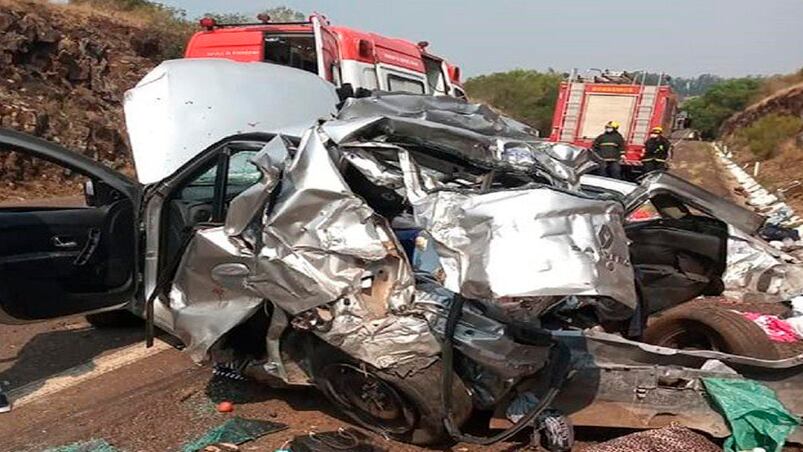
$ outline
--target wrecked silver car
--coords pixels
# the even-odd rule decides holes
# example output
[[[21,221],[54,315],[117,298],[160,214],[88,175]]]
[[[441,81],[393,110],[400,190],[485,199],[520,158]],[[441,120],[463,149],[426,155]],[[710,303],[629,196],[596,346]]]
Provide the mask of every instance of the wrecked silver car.
[[[449,437],[487,444],[532,426],[546,408],[558,408],[579,425],[651,428],[675,421],[720,437],[729,434],[723,417],[709,406],[700,377],[751,378],[770,386],[793,413],[803,413],[803,356],[778,361],[735,355],[725,346],[696,351],[641,343],[647,317],[706,293],[719,292],[727,261],[728,227],[752,225],[752,217],[705,217],[685,208],[700,195],[692,192],[683,204],[679,185],[655,191],[647,184],[630,199],[584,184],[581,175],[595,165],[581,148],[540,142],[528,130],[485,107],[454,99],[392,94],[346,100],[338,111],[335,90],[323,81],[290,68],[217,61],[190,60],[164,63],[127,95],[127,119],[140,182],[133,181],[51,143],[10,131],[0,131],[0,147],[53,160],[92,178],[92,197],[86,209],[0,212],[1,221],[21,231],[40,223],[69,229],[77,244],[67,250],[47,250],[47,236],[4,250],[0,272],[0,313],[3,321],[27,321],[124,306],[181,339],[194,360],[214,362],[234,373],[275,385],[315,385],[359,424],[404,441],[427,444]],[[501,419],[527,393],[531,404],[502,432],[486,439],[462,433],[461,426],[476,411],[492,411]],[[58,275],[37,273],[31,254],[59,260],[66,270]],[[629,222],[629,214],[648,201],[663,215],[653,221]],[[80,285],[55,279],[86,264]],[[250,98],[234,97],[242,88],[260,85],[260,93]],[[215,81],[214,97],[204,90]]]

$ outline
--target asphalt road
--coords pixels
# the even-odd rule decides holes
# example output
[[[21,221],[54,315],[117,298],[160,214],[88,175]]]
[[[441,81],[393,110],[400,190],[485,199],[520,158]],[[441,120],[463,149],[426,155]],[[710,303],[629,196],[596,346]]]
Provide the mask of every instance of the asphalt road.
[[[155,351],[145,351],[142,329],[95,329],[79,318],[27,326],[1,326],[0,381],[8,381],[6,388],[19,405],[10,413],[0,415],[0,451],[40,451],[46,448],[94,439],[103,439],[123,451],[172,451],[235,415],[287,424],[288,428],[247,444],[241,450],[276,450],[297,435],[307,435],[311,432],[335,431],[353,425],[313,388],[274,389],[255,383],[215,379],[208,367],[196,365],[183,353],[162,342]],[[377,435],[370,435],[376,444],[389,450],[415,451],[421,448],[391,441]],[[458,445],[449,446],[455,451],[518,450],[520,443],[512,442],[487,448]],[[233,401],[236,409],[230,414],[217,413],[214,405],[221,400]]]

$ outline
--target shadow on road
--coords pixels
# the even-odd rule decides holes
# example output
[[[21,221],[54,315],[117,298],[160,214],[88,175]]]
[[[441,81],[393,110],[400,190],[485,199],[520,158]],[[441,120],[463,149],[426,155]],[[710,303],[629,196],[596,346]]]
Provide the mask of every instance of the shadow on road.
[[[0,380],[6,390],[18,388],[24,385],[47,378],[82,364],[90,363],[88,371],[92,369],[91,361],[105,352],[123,347],[143,340],[143,327],[97,329],[87,326],[79,328],[50,331],[37,334],[21,344],[9,345],[6,336],[7,332],[0,329],[0,342],[4,344],[0,356]]]

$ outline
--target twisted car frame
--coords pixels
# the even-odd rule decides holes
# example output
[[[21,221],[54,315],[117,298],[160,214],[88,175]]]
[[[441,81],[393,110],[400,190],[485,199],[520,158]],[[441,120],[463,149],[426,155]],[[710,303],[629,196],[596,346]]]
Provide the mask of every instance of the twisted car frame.
[[[751,378],[770,386],[793,413],[803,414],[803,356],[781,359],[734,355],[724,350],[685,350],[641,343],[648,316],[724,287],[735,241],[783,267],[783,259],[753,237],[763,219],[669,174],[647,177],[640,187],[580,176],[595,166],[588,153],[571,146],[542,142],[527,128],[482,106],[455,99],[388,93],[341,102],[332,86],[314,76],[288,67],[213,60],[183,60],[163,63],[127,94],[125,108],[138,182],[60,146],[14,131],[0,130],[1,149],[44,158],[88,177],[87,208],[0,208],[0,321],[17,323],[125,308],[181,339],[192,359],[223,364],[242,375],[277,386],[315,385],[358,423],[403,441],[425,444],[451,438],[488,443],[528,427],[546,407],[557,408],[579,425],[649,428],[677,422],[719,437],[730,434],[723,417],[708,404],[701,377]],[[516,423],[489,439],[463,434],[460,427],[476,411],[492,411],[501,419],[511,402],[528,391],[538,399]],[[630,220],[648,202],[656,212],[646,222]]]

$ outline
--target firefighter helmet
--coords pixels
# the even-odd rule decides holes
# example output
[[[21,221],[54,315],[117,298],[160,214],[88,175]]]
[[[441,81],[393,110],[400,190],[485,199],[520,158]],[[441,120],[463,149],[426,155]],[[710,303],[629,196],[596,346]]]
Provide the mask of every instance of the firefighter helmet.
[[[609,121],[606,125],[606,127],[609,127],[615,129],[613,130],[617,130],[620,126],[620,125],[618,122],[614,121]]]
[[[662,134],[663,132],[663,128],[659,126],[658,126],[651,128],[651,133]]]

